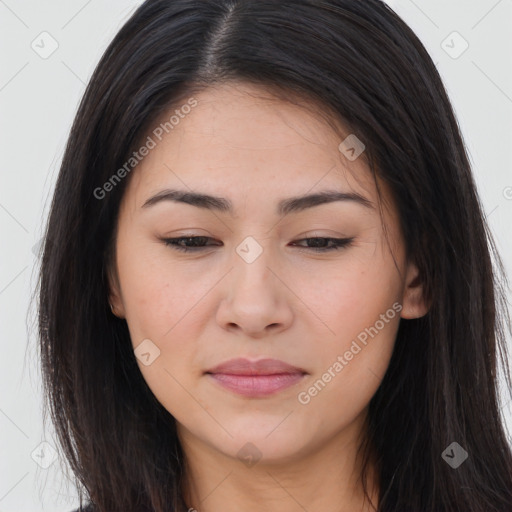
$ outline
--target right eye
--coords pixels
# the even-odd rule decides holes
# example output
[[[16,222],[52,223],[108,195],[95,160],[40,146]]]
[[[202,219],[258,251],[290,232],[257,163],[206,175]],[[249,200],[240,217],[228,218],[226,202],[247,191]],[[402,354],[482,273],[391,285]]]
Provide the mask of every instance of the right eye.
[[[211,239],[210,237],[200,236],[196,236],[194,237],[182,237],[174,238],[162,239],[166,245],[170,246],[174,249],[184,252],[195,252],[202,249],[207,247],[201,243]],[[186,245],[180,245],[183,241],[186,243],[190,243],[192,240],[192,246]]]

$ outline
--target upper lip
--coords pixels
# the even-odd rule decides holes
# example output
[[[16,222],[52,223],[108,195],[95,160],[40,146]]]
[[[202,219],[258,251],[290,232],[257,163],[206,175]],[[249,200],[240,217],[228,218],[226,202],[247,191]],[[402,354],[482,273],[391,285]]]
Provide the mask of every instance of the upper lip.
[[[284,374],[307,373],[305,370],[291,365],[279,360],[267,358],[254,361],[246,358],[235,358],[222,363],[206,371],[205,373],[218,373],[236,375],[269,375]]]

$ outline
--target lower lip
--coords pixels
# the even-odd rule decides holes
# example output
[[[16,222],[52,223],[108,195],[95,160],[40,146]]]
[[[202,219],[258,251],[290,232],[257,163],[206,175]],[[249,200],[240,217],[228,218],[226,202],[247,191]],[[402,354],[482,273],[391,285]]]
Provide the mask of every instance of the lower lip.
[[[254,398],[267,396],[283,390],[299,382],[304,377],[303,373],[263,375],[244,375],[222,374],[207,374],[222,386],[240,395]]]

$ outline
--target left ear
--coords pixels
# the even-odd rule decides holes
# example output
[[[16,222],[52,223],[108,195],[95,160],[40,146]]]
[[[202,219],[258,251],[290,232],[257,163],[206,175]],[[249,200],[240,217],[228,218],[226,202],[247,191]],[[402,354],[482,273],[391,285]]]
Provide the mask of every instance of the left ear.
[[[430,308],[430,304],[427,304],[425,300],[423,284],[417,267],[413,262],[409,262],[406,271],[405,283],[403,293],[401,316],[401,318],[408,319],[413,319],[421,317],[427,314]]]
[[[108,300],[111,306],[113,315],[119,318],[125,318],[125,311],[121,294],[118,276],[116,270],[110,262],[107,265],[108,298]]]

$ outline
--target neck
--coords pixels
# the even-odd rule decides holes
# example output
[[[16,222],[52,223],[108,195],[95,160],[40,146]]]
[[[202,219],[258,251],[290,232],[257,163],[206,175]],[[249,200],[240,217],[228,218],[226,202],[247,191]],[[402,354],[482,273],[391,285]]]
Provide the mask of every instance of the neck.
[[[261,459],[249,466],[203,442],[181,427],[178,430],[185,457],[185,475],[182,488],[183,495],[190,511],[205,512],[233,512],[237,511],[254,512],[264,510],[270,512],[296,512],[300,510],[316,511],[325,510],[336,512],[371,512],[376,510],[378,499],[378,487],[374,463],[370,461],[367,468],[367,491],[373,506],[365,495],[361,478],[362,462],[357,440],[364,418],[360,419],[320,446],[305,447],[283,460],[271,460],[266,457],[263,449]]]

